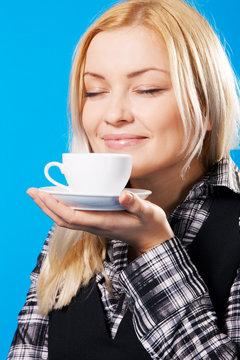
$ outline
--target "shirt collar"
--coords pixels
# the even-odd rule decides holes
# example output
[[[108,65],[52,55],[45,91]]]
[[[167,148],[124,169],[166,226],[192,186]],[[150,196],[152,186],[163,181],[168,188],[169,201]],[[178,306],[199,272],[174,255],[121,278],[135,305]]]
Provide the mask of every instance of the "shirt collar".
[[[226,188],[232,191],[237,194],[240,194],[240,171],[236,165],[230,157],[231,156],[226,156],[218,162],[214,164],[210,170],[194,185],[188,194],[186,200],[193,200],[202,196],[206,197],[210,193],[214,193],[222,188]]]
[[[212,187],[224,187],[229,189],[235,193],[240,194],[240,172],[238,168],[231,158],[228,156],[226,157],[225,157],[214,165],[207,175],[208,178],[206,182],[207,183]]]

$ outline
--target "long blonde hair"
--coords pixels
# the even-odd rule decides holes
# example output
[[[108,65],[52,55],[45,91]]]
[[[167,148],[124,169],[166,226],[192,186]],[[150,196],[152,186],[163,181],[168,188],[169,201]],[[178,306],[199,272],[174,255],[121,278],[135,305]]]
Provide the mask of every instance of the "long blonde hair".
[[[218,38],[206,20],[195,10],[182,0],[130,0],[115,5],[107,11],[91,25],[79,42],[74,53],[70,82],[69,95],[69,105],[73,129],[72,152],[87,152],[91,151],[81,124],[81,117],[84,91],[83,76],[87,51],[90,43],[96,34],[102,31],[109,31],[127,26],[139,25],[148,27],[164,39],[168,50],[172,82],[179,108],[185,133],[186,164],[182,172],[186,171],[194,157],[200,156],[204,165],[208,168],[228,153],[233,141],[233,135],[237,133],[237,120],[239,116],[239,91],[235,77],[225,52]],[[86,285],[94,274],[100,271],[104,272],[103,263],[106,253],[106,240],[90,234],[58,227],[51,241],[49,253],[43,265],[38,284],[38,295],[40,312],[46,314],[53,308],[59,308],[68,304],[81,286]],[[212,131],[207,131],[208,121],[212,123]]]

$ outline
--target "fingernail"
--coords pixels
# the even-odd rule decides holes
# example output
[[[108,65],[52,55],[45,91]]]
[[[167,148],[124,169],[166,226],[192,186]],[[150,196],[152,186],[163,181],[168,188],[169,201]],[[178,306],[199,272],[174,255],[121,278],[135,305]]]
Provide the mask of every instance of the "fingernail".
[[[35,192],[30,189],[29,189],[25,192],[31,197],[33,197],[34,193]]]
[[[134,199],[134,195],[132,193],[128,192],[126,197],[125,198],[124,202],[126,205],[130,205]]]

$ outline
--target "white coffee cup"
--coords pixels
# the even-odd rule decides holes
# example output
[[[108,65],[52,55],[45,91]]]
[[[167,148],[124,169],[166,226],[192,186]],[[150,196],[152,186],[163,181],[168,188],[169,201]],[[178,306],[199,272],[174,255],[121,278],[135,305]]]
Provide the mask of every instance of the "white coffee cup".
[[[127,154],[85,153],[66,153],[62,155],[62,163],[56,162],[51,162],[46,165],[44,171],[46,178],[52,183],[57,186],[72,192],[80,194],[93,195],[106,195],[119,194],[126,185],[130,177],[132,168],[132,156]],[[69,186],[66,186],[58,182],[51,178],[48,172],[51,166],[58,166],[65,177]]]

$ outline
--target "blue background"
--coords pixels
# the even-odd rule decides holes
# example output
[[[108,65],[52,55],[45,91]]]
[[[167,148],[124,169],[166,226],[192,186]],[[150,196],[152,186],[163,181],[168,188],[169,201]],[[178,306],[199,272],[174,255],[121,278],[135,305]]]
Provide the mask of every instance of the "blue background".
[[[51,160],[61,161],[61,153],[68,151],[68,132],[67,99],[68,85],[72,54],[81,35],[96,17],[114,3],[113,1],[93,0],[86,4],[79,0],[58,0],[24,1],[12,0],[0,4],[0,23],[1,55],[0,59],[1,79],[0,84],[1,140],[2,145],[1,168],[1,219],[2,227],[0,262],[1,305],[0,342],[0,359],[5,359],[17,324],[17,315],[23,305],[30,282],[29,276],[36,263],[37,257],[53,221],[46,217],[27,195],[26,190],[30,187],[50,186],[43,174],[44,165]],[[239,0],[222,1],[218,0],[200,0],[195,2],[197,7],[207,18],[218,32],[222,41],[226,40],[233,66],[237,73],[240,73],[239,23]],[[232,153],[236,162],[240,165],[240,157],[237,150]]]

